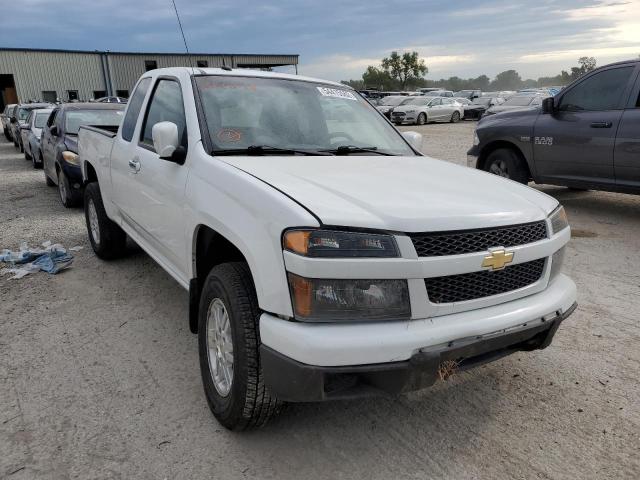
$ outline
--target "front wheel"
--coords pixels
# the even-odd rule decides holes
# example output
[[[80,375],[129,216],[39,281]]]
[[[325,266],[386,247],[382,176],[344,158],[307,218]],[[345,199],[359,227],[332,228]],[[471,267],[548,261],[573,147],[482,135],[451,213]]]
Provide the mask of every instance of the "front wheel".
[[[425,125],[427,122],[427,118],[425,113],[420,113],[417,118],[416,123],[418,125]]]
[[[451,123],[456,123],[460,121],[460,113],[457,111],[454,111],[450,120]]]
[[[63,170],[58,170],[58,190],[60,199],[63,206],[67,208],[71,208],[77,206],[80,201],[80,197],[78,193],[73,190],[70,184],[68,179]]]
[[[516,152],[510,149],[498,149],[490,153],[485,164],[485,170],[496,175],[516,181],[523,184],[527,184],[529,179],[527,168],[522,159],[518,156]]]
[[[247,264],[242,262],[223,263],[213,268],[206,278],[201,295],[198,316],[198,339],[201,375],[208,404],[213,414],[223,426],[231,430],[243,430],[262,426],[279,411],[281,404],[269,391],[264,383],[259,350],[260,342],[258,321],[260,314],[253,281]]]

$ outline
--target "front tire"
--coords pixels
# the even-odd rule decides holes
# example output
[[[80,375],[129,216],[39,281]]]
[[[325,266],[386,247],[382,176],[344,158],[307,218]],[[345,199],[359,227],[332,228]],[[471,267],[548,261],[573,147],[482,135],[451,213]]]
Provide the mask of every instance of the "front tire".
[[[499,176],[510,179],[523,184],[527,184],[529,179],[528,171],[524,162],[513,149],[502,149],[493,150],[489,155],[485,163],[484,170]]]
[[[260,427],[279,411],[281,404],[269,391],[264,383],[259,351],[260,343],[258,320],[260,315],[253,281],[247,264],[242,262],[220,264],[213,268],[206,278],[201,295],[198,316],[198,339],[201,375],[208,404],[213,414],[222,425],[231,430],[243,430]]]
[[[427,122],[427,117],[425,113],[420,113],[417,118],[416,123],[418,125],[425,125]]]
[[[451,123],[456,123],[460,121],[460,113],[457,111],[454,111],[450,120]]]
[[[98,182],[92,182],[85,187],[84,198],[84,205],[85,217],[89,239],[93,250],[99,258],[106,260],[114,259],[123,256],[126,252],[126,233],[114,222],[107,216],[102,199]]]
[[[71,208],[77,206],[80,202],[80,196],[77,192],[73,191],[67,177],[61,168],[58,172],[58,189],[59,195],[61,202],[65,208]]]

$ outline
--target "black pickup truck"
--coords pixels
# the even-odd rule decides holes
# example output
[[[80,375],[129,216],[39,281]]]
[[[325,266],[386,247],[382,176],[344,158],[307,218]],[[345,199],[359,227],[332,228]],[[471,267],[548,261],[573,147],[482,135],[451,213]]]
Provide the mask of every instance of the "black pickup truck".
[[[556,95],[545,99],[541,107],[501,113],[484,118],[478,123],[473,146],[468,152],[468,165],[523,183],[531,181],[565,186],[578,189],[593,189],[640,194],[640,60],[633,60],[606,65],[579,78]]]

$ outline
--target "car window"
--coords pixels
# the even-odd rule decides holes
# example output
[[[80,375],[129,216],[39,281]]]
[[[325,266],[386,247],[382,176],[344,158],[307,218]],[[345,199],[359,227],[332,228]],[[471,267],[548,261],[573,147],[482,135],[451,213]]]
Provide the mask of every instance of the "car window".
[[[564,111],[597,111],[617,109],[620,107],[622,96],[627,86],[630,77],[633,71],[633,67],[614,68],[602,71],[595,74],[576,85],[564,94],[560,101],[559,110]]]
[[[186,148],[187,147],[186,120],[182,95],[180,84],[176,81],[165,79],[160,79],[157,83],[150,101],[144,121],[141,137],[141,142],[146,145],[153,148],[152,128],[157,123],[165,121],[173,122],[177,125],[181,145]]]
[[[429,104],[429,106],[436,106],[441,105],[441,99],[439,98],[434,98]]]
[[[133,94],[122,124],[122,133],[121,135],[123,139],[129,142],[132,140],[135,128],[143,102],[151,82],[151,78],[145,78],[140,81]]]
[[[45,126],[50,114],[51,113],[43,112],[38,112],[37,114],[36,112],[35,123],[35,128],[42,128]]]
[[[119,126],[122,121],[123,114],[122,110],[108,109],[97,109],[95,110],[70,110],[66,112],[65,119],[65,133],[69,135],[77,135],[81,126]]]

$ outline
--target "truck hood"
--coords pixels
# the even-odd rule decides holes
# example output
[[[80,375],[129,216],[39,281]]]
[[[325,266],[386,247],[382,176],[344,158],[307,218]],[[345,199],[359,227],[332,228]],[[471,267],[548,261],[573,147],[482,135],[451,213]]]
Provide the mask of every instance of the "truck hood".
[[[344,226],[409,232],[438,231],[479,228],[524,223],[543,219],[559,204],[555,199],[533,189],[491,174],[427,157],[352,156],[290,156],[222,157],[224,161],[258,178],[276,188],[306,207],[326,225]]]

